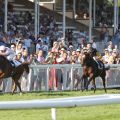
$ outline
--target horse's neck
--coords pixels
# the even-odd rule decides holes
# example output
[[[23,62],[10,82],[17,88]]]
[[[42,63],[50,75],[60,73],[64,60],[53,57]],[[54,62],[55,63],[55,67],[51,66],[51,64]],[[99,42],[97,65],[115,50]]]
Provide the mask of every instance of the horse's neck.
[[[87,56],[86,59],[86,61],[91,61],[93,58],[91,56]]]
[[[84,64],[88,65],[92,65],[94,61],[94,60],[90,55],[88,58],[87,56],[83,63]]]

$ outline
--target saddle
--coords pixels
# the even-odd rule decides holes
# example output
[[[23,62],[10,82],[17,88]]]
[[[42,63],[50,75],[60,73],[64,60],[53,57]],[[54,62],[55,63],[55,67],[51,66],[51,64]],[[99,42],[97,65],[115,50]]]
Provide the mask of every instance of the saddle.
[[[15,60],[11,60],[9,61],[13,68],[15,68],[21,64],[19,61]],[[11,77],[15,75],[15,71],[13,70],[11,73],[10,77],[11,75]]]

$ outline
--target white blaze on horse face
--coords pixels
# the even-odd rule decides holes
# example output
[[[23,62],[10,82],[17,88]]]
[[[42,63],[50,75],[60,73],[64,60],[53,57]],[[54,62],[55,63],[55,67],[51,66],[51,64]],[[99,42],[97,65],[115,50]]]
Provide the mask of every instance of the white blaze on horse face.
[[[84,60],[86,56],[86,55],[84,53],[83,58]]]

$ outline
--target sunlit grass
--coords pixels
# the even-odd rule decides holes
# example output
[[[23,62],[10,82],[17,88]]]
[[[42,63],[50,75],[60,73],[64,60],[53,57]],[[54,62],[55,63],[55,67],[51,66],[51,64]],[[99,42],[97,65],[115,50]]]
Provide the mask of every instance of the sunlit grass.
[[[105,94],[104,90],[96,90],[96,93],[94,94],[94,92],[92,91],[83,92],[79,91],[72,91],[56,92],[37,92],[27,93],[23,93],[20,97],[20,94],[18,93],[13,95],[9,94],[2,94],[1,92],[0,97],[0,101],[7,100],[7,101],[10,100],[22,100],[39,99],[54,98],[69,97],[76,96],[80,96],[93,95],[97,95],[101,94]],[[108,91],[107,89],[107,94],[119,94],[120,92],[120,90],[116,89],[109,89]]]

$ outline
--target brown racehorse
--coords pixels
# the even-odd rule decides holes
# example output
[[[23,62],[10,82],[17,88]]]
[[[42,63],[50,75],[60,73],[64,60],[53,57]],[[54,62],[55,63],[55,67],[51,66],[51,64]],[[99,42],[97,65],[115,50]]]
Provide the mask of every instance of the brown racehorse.
[[[12,66],[9,60],[7,60],[7,58],[1,55],[0,56],[0,79],[5,78],[11,77],[14,82],[14,85],[12,91],[13,94],[18,86],[20,92],[22,92],[21,87],[19,81],[19,80],[21,77],[24,71],[27,73],[29,73],[29,63],[25,62],[27,63],[23,63],[17,67],[16,68]]]
[[[89,78],[87,82],[85,87],[86,87],[87,90],[88,88],[88,87],[91,81],[92,81],[92,82],[94,86],[94,94],[96,90],[95,78],[97,77],[101,77],[103,82],[103,86],[106,93],[107,92],[106,87],[106,79],[105,81],[106,74],[106,70],[110,69],[108,68],[110,67],[105,67],[104,63],[101,61],[100,62],[102,65],[103,66],[101,70],[100,68],[99,70],[98,65],[96,62],[90,54],[86,52],[87,53],[84,53],[81,59],[81,63],[83,67],[83,73],[81,81],[82,80]]]

